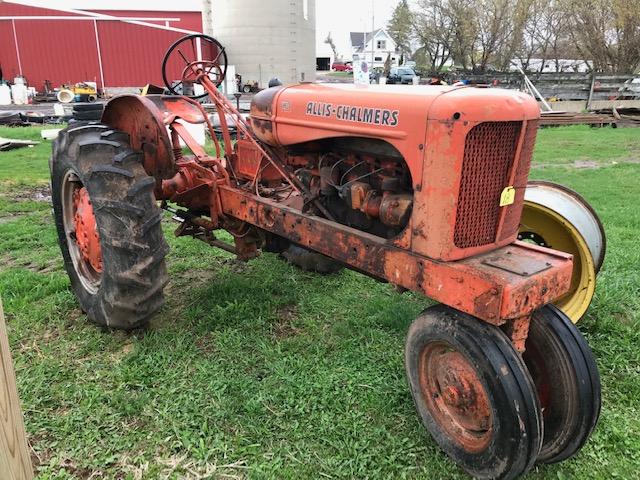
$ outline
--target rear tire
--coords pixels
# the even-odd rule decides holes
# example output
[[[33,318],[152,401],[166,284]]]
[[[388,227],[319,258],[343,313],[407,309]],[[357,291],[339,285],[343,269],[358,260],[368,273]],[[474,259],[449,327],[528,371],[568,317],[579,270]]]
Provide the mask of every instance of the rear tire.
[[[130,149],[128,135],[100,124],[81,123],[63,130],[53,144],[53,154],[50,164],[54,215],[65,268],[70,278],[72,288],[81,307],[92,322],[102,326],[128,330],[144,326],[164,303],[163,290],[168,278],[164,259],[168,251],[161,227],[161,212],[152,193],[156,181],[143,170],[141,154]],[[102,259],[98,268],[83,255],[81,242],[77,239],[76,204],[69,201],[70,195],[84,188],[88,194],[99,243],[98,252]]]
[[[102,103],[78,103],[73,106],[73,108],[74,112],[89,111],[98,111],[102,112],[104,108],[104,104]]]
[[[520,356],[507,337],[499,328],[485,323],[471,316],[442,305],[427,308],[412,324],[407,335],[405,350],[405,368],[415,405],[424,426],[428,429],[436,443],[465,471],[477,478],[490,479],[512,479],[524,474],[534,465],[541,447],[543,435],[542,418],[533,382]]]
[[[77,120],[84,121],[100,121],[102,114],[102,109],[98,110],[89,110],[73,111],[73,118]]]

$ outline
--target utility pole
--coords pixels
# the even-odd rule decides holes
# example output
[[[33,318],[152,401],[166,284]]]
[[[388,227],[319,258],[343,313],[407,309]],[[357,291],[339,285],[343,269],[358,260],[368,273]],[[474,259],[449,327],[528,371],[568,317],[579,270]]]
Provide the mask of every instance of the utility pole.
[[[374,4],[374,0],[372,0],[371,4],[372,8],[372,28],[371,30],[372,42],[371,61],[369,69],[370,72],[372,68],[373,70],[374,62],[374,53],[375,49],[374,44],[374,35],[375,25]]]
[[[213,36],[213,29],[212,6],[212,0],[202,0],[202,11],[203,31],[204,35]]]

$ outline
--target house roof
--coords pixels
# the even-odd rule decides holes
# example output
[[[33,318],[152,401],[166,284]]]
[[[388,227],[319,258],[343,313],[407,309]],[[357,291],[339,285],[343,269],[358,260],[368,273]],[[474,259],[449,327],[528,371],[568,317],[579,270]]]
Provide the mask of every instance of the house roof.
[[[382,31],[386,34],[382,28],[369,32],[350,32],[350,38],[352,47],[356,48],[361,49],[377,34]]]

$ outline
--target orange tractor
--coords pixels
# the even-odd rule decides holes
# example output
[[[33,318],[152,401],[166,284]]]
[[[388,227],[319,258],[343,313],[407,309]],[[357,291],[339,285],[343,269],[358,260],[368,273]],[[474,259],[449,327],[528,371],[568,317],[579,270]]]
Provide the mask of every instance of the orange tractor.
[[[168,89],[176,88],[170,77],[201,84],[217,110],[222,137],[218,139],[207,114],[195,99],[183,96],[121,95],[108,102],[101,123],[82,124],[63,130],[54,145],[51,166],[54,212],[65,266],[81,307],[95,324],[126,330],[144,326],[163,304],[163,289],[168,280],[164,259],[168,249],[161,226],[161,207],[180,221],[175,235],[190,236],[229,251],[246,261],[263,251],[278,252],[299,261],[301,252],[314,262],[347,267],[403,289],[418,292],[442,304],[427,309],[412,323],[406,339],[405,360],[408,382],[420,418],[439,446],[467,472],[481,478],[514,478],[527,472],[536,462],[555,463],[578,453],[595,427],[600,412],[600,385],[596,363],[586,342],[569,318],[552,304],[570,290],[573,265],[571,254],[517,240],[539,115],[538,105],[527,95],[506,90],[439,86],[368,86],[304,84],[266,89],[253,98],[249,118],[243,117],[217,88],[225,78],[226,51],[214,38],[194,34],[175,43],[164,58],[163,73]],[[184,124],[204,124],[212,136],[212,153],[196,143]],[[233,245],[215,237],[221,228],[233,235]]]

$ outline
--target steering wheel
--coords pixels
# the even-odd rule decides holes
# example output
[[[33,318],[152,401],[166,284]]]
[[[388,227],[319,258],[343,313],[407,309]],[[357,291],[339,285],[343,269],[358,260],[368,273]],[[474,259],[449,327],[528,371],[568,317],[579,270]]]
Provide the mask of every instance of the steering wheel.
[[[162,64],[162,75],[165,86],[173,95],[181,95],[177,90],[179,86],[187,82],[195,82],[203,75],[207,76],[217,87],[223,82],[227,69],[227,57],[225,49],[215,38],[202,34],[192,34],[181,38],[171,45],[165,54]],[[205,97],[208,93],[197,95],[190,95],[189,98],[198,99]],[[175,78],[178,74],[180,79],[177,83],[172,83],[169,77]]]

